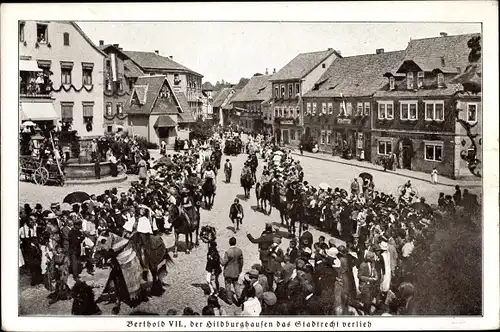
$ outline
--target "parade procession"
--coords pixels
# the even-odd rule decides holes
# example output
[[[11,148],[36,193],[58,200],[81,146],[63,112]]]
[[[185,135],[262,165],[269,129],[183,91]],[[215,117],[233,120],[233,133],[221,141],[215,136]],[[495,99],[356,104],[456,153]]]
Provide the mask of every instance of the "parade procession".
[[[333,48],[296,54],[281,69],[242,78],[238,84],[201,82],[204,76],[158,51],[126,51],[119,44],[93,43],[75,21],[20,21],[19,163],[18,232],[19,316],[121,315],[200,316],[336,316],[481,315],[482,214],[482,126],[479,61],[481,34],[467,30],[420,39],[401,37],[403,50],[348,56]],[[98,36],[92,22],[80,24]]]

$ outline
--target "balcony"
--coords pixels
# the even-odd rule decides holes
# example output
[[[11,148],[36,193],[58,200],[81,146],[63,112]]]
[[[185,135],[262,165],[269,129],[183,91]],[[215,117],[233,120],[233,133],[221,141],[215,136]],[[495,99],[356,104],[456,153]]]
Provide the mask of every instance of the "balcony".
[[[29,82],[21,81],[20,85],[20,89],[19,93],[21,98],[31,98],[42,99],[51,98],[51,90],[49,85],[45,83],[41,83]]]

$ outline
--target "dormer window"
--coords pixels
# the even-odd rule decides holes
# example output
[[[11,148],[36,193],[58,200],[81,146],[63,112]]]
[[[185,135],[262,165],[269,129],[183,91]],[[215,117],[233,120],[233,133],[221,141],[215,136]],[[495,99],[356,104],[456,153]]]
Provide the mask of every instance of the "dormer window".
[[[295,91],[297,95],[300,95],[300,85],[299,83],[295,83]]]
[[[395,88],[395,78],[394,76],[390,76],[389,79],[389,86],[390,90],[394,90]]]
[[[279,86],[277,85],[275,85],[275,98],[279,98]]]
[[[284,98],[285,94],[285,86],[283,85],[281,85],[281,96],[279,97]]]
[[[413,72],[408,72],[407,75],[407,89],[411,90],[414,89],[414,77]]]
[[[444,85],[444,74],[442,73],[438,73],[437,76],[438,85],[439,87],[443,87]]]
[[[424,73],[425,72],[421,71],[419,73],[418,71],[417,78],[417,86],[418,88],[422,88],[424,84]]]

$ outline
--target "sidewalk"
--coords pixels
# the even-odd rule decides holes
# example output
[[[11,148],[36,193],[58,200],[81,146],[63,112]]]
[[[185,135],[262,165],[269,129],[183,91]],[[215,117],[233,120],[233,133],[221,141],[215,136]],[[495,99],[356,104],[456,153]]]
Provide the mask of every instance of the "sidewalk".
[[[363,168],[370,170],[379,171],[383,172],[383,167],[378,165],[373,164],[367,161],[359,161],[355,159],[349,160],[323,153],[314,153],[303,151],[303,157],[307,157],[327,161]],[[438,183],[441,185],[452,187],[458,185],[461,187],[481,187],[482,183],[480,179],[476,180],[454,180],[440,175]],[[431,183],[430,174],[403,169],[398,169],[395,171],[386,171],[388,172],[405,178],[409,178],[423,181]],[[286,147],[290,149],[294,155],[300,156],[300,152],[292,147]]]

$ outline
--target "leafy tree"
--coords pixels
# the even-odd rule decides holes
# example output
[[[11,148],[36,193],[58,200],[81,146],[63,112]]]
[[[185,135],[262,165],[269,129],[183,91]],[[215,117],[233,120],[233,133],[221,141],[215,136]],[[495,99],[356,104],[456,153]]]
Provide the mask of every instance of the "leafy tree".
[[[190,135],[190,139],[195,139],[204,141],[211,137],[214,133],[213,126],[208,122],[206,122],[201,119],[197,119],[196,122],[191,125]]]

